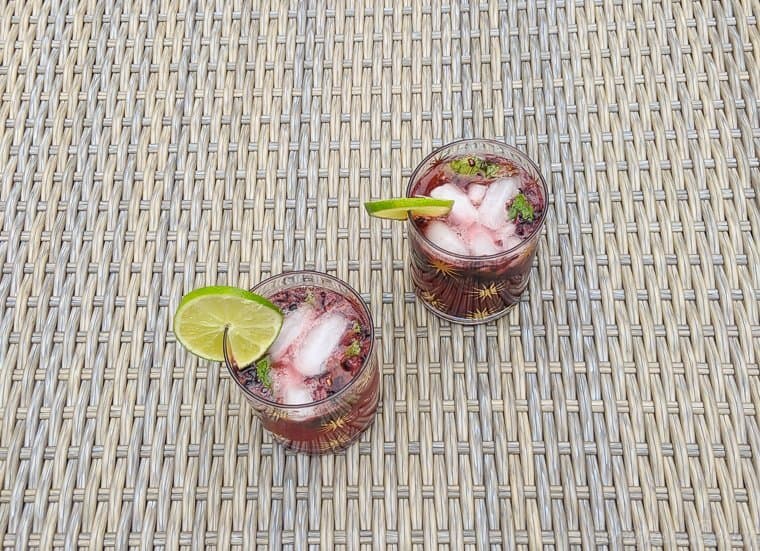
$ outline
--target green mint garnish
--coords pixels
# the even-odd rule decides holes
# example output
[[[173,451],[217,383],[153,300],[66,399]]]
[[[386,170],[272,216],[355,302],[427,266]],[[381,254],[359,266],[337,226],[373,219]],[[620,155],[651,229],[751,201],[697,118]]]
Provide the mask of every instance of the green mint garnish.
[[[272,388],[272,382],[270,374],[271,367],[270,365],[268,356],[264,357],[256,362],[256,374],[259,381],[266,387],[270,389]]]
[[[518,217],[525,221],[533,221],[534,217],[534,209],[523,193],[519,193],[512,202],[508,210],[508,214],[511,220],[516,220]]]
[[[479,175],[490,178],[496,175],[499,170],[499,164],[489,162],[482,158],[471,156],[454,159],[449,164],[453,171],[458,174],[465,175]]]
[[[361,346],[358,340],[353,340],[351,344],[347,348],[345,353],[346,357],[354,357],[359,355],[361,351]]]
[[[360,323],[358,321],[354,321],[353,326],[353,333],[355,334],[359,334],[363,331],[362,330]]]
[[[487,178],[491,178],[496,175],[499,170],[500,167],[496,164],[490,163],[488,163],[484,161],[485,165],[485,175]]]

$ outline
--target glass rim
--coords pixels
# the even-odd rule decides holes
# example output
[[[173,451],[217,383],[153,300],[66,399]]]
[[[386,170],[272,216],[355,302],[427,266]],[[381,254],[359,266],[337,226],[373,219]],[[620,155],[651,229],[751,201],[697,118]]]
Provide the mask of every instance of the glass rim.
[[[468,261],[484,261],[497,260],[519,251],[529,241],[541,233],[544,226],[548,209],[548,187],[545,179],[537,164],[525,153],[514,146],[497,140],[486,138],[465,138],[448,143],[435,149],[424,158],[416,167],[410,176],[405,195],[409,198],[416,178],[421,169],[426,163],[444,150],[460,144],[476,142],[505,148],[513,152],[524,162],[535,170],[544,195],[545,207],[538,224],[518,245],[504,251],[489,255],[464,255],[448,251],[433,242],[420,230],[411,213],[407,213],[407,220],[415,235],[434,250],[456,259]]]
[[[223,348],[224,362],[235,383],[244,393],[248,398],[267,406],[287,410],[296,410],[315,407],[323,404],[327,404],[337,400],[346,392],[353,387],[358,378],[364,374],[372,360],[375,349],[375,334],[374,321],[367,304],[353,287],[338,277],[322,272],[308,269],[304,270],[295,270],[283,272],[270,276],[256,284],[250,290],[255,293],[261,287],[284,277],[301,275],[314,276],[327,279],[340,286],[357,300],[351,302],[357,302],[369,322],[370,340],[370,346],[367,354],[361,366],[347,384],[331,395],[316,401],[299,404],[283,404],[258,395],[254,393],[238,381],[235,372],[228,357],[228,340],[226,327],[223,337]],[[236,371],[241,372],[240,367]]]

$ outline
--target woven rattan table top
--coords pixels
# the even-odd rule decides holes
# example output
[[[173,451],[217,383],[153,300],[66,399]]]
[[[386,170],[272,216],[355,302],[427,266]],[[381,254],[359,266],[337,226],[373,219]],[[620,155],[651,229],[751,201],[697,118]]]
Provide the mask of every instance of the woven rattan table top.
[[[0,544],[4,548],[324,548],[510,548],[542,544],[591,547],[760,546],[760,249],[760,35],[758,2],[664,2],[609,0],[591,2],[335,3],[74,2],[0,1]],[[191,357],[175,340],[170,319],[183,293],[208,284],[252,285],[266,276],[301,267],[325,271],[349,281],[370,305],[377,327],[383,399],[373,429],[344,454],[315,458],[286,452],[265,432],[221,365]],[[433,148],[459,138],[484,136],[515,144],[538,162],[549,183],[552,203],[527,294],[509,317],[472,329],[439,321],[416,302],[409,277],[405,225],[368,218],[361,205],[366,200],[403,194],[410,172]]]

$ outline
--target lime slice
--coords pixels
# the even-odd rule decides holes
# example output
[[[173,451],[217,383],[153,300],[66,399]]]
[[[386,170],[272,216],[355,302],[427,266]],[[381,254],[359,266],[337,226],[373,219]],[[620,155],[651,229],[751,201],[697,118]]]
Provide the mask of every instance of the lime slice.
[[[445,215],[449,213],[454,203],[454,200],[437,199],[426,197],[413,197],[409,198],[395,198],[383,200],[371,201],[363,203],[369,215],[376,217],[397,220],[406,220],[408,212],[415,216],[432,217],[436,217]]]
[[[263,297],[243,289],[223,286],[211,286],[197,289],[184,296],[174,316],[174,331],[180,343],[192,353],[208,360],[223,361],[223,340],[225,328],[229,328],[228,332],[229,344],[239,365],[248,365],[263,355],[277,337],[282,325],[283,315],[276,306]]]

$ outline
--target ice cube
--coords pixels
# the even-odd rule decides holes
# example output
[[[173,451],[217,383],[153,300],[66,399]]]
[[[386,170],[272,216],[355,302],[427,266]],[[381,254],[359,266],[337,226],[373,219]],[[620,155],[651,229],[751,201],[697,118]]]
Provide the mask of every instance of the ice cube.
[[[510,242],[511,238],[515,236],[516,228],[516,224],[512,221],[508,221],[505,225],[496,232],[495,239],[496,244],[502,252],[504,251],[507,243]]]
[[[473,205],[467,194],[454,184],[448,183],[435,188],[429,193],[432,198],[454,200],[454,204],[447,218],[455,224],[464,225],[468,225],[478,220],[478,211]]]
[[[427,238],[439,247],[447,251],[455,254],[468,255],[468,248],[458,233],[441,220],[431,220],[425,228],[425,234]]]
[[[481,226],[477,225],[467,234],[467,240],[470,247],[470,252],[476,256],[487,256],[496,254],[501,252],[494,241],[490,231],[487,230]]]
[[[509,236],[505,236],[502,240],[501,251],[507,251],[516,247],[522,243],[522,239],[514,234]]]
[[[301,304],[296,310],[290,311],[285,315],[279,335],[269,350],[272,360],[277,361],[288,353],[291,347],[298,339],[305,330],[309,327],[311,319],[315,317],[316,313],[310,305],[306,304]]]
[[[484,197],[487,190],[487,186],[479,184],[470,184],[467,189],[467,193],[470,200],[474,206],[479,206],[482,202]]]
[[[506,205],[510,201],[519,193],[520,179],[512,177],[497,180],[489,185],[478,211],[478,216],[480,223],[492,229],[498,229],[504,226],[508,222]]]
[[[342,315],[336,312],[327,312],[314,320],[299,347],[294,360],[294,367],[305,377],[313,377],[319,375],[325,371],[328,358],[339,345],[349,321]]]
[[[281,388],[281,403],[289,405],[296,405],[307,404],[313,402],[312,393],[310,388],[304,385],[292,384],[292,383]]]

